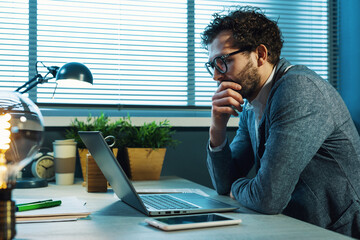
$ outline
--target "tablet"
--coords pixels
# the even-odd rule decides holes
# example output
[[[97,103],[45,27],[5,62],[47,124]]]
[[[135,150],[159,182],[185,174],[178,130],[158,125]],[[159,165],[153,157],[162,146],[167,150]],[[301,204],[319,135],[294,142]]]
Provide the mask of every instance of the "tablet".
[[[145,219],[145,222],[154,227],[167,231],[187,229],[207,227],[223,226],[228,225],[235,225],[241,223],[241,219],[235,219],[221,214],[214,213],[210,214],[190,215],[175,216],[154,218]]]

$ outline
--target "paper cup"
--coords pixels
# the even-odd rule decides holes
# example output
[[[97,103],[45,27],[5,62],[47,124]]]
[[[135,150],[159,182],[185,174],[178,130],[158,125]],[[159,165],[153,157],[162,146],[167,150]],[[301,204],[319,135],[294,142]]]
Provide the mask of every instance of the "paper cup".
[[[76,147],[77,143],[72,139],[66,140],[57,140],[53,142],[54,155],[55,165],[55,176],[56,184],[61,185],[70,185],[74,183],[75,164],[76,156]]]

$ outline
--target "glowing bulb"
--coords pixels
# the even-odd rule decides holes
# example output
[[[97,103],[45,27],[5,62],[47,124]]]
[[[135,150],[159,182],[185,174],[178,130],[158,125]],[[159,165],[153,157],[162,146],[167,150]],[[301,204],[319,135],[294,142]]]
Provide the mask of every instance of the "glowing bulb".
[[[12,239],[15,235],[15,202],[11,200],[11,192],[15,185],[18,172],[31,161],[40,148],[44,129],[42,116],[40,110],[31,100],[17,92],[6,92],[0,91],[0,214],[0,239]]]
[[[9,129],[11,126],[10,122],[11,116],[10,114],[6,113],[7,114],[0,115],[0,189],[6,189],[7,187],[7,183],[8,173],[5,156],[5,152],[10,148],[10,142],[11,142]]]
[[[16,181],[17,173],[32,160],[33,157],[37,152],[41,145],[43,130],[43,121],[41,113],[37,106],[28,98],[16,92],[0,92],[0,189],[5,187],[10,189],[14,188]]]

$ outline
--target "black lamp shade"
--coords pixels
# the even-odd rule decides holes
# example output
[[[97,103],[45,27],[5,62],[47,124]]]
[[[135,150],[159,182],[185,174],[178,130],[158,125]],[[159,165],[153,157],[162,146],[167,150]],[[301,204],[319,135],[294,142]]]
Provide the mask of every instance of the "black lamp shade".
[[[88,83],[93,84],[93,77],[91,71],[83,64],[76,62],[69,62],[62,66],[58,72],[56,76],[56,80],[76,80]]]

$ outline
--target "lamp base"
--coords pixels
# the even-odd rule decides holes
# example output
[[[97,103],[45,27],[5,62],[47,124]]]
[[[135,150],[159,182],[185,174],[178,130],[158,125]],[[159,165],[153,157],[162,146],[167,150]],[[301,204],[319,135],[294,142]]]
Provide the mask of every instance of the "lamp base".
[[[47,180],[38,178],[19,178],[21,179],[17,179],[16,183],[15,188],[34,188],[47,187],[48,185],[48,184]]]
[[[11,190],[9,189],[0,189],[0,239],[12,239],[14,238],[16,234],[15,223],[15,202],[10,200],[9,197],[11,198]]]

